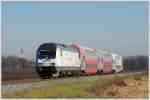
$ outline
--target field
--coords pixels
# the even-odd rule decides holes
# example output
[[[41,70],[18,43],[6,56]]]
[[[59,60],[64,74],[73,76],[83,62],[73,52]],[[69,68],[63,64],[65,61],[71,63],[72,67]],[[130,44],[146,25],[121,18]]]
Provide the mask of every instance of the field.
[[[145,74],[136,75],[120,76],[116,76],[109,78],[102,78],[98,80],[86,82],[76,82],[68,84],[67,83],[59,85],[56,85],[52,87],[51,86],[43,88],[32,89],[24,90],[24,91],[13,94],[6,95],[2,95],[3,98],[127,98],[148,98],[148,75],[147,73]]]
[[[2,85],[10,84],[21,83],[28,82],[33,81],[31,82],[39,80],[39,78],[35,71],[36,70],[30,69],[25,69],[27,70],[23,69],[17,69],[13,70],[12,69],[8,70],[2,70]]]

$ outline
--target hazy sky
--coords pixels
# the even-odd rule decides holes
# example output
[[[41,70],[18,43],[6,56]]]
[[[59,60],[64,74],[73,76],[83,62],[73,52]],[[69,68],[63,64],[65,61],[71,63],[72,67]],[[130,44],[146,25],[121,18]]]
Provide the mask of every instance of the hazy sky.
[[[148,34],[149,36],[148,29],[148,2],[144,1],[137,2],[137,1],[133,2],[129,1],[123,2],[101,2],[103,1],[95,2],[51,2],[53,1],[45,2],[10,2],[2,2],[2,55],[19,55],[21,47],[23,48],[25,56],[29,58],[35,58],[35,52],[38,46],[43,43],[48,42],[54,42],[63,43],[67,44],[78,43],[84,46],[100,49],[119,54],[123,56],[134,55],[148,55]]]

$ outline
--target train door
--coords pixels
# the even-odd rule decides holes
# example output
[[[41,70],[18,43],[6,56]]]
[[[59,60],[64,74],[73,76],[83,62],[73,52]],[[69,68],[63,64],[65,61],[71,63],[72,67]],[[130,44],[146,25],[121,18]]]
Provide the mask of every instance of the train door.
[[[99,59],[99,63],[98,66],[99,72],[103,72],[104,68],[103,59],[102,55]]]

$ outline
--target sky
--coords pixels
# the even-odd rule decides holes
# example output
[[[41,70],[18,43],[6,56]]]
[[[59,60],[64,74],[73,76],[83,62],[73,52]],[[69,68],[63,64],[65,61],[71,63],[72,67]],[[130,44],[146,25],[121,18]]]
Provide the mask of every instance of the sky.
[[[108,2],[100,1],[95,1],[86,2],[88,1],[83,2],[79,1],[73,2],[74,1],[69,2],[69,1],[64,2],[44,1],[37,2],[33,1],[23,2],[16,1],[12,2],[8,1],[3,1],[1,7],[1,13],[2,13],[1,17],[2,30],[1,34],[2,50],[2,55],[8,56],[13,55],[20,56],[20,49],[23,48],[24,54],[27,58],[31,59],[35,59],[35,53],[38,46],[44,43],[54,42],[59,43],[68,44],[72,44],[77,43],[90,48],[94,48],[106,51],[115,53],[123,56],[142,55],[148,55],[149,49],[148,45],[149,41],[148,12],[148,1],[106,1]]]

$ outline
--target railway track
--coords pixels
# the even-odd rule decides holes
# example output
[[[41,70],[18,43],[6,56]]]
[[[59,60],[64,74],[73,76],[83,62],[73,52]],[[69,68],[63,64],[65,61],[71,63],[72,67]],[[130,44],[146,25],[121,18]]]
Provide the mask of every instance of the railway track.
[[[86,81],[91,81],[96,80],[102,78],[106,78],[116,76],[122,76],[131,75],[144,73],[146,72],[129,72],[127,73],[121,73],[113,74],[97,75],[92,75],[84,76],[72,77],[60,78],[44,79],[40,79],[36,81],[34,81],[34,78],[32,81],[26,82],[26,81],[23,83],[11,84],[5,85],[3,86],[2,84],[1,91],[2,95],[7,94],[11,94],[21,91],[28,89],[35,88],[45,87],[49,86],[53,86],[59,84],[69,83]]]

